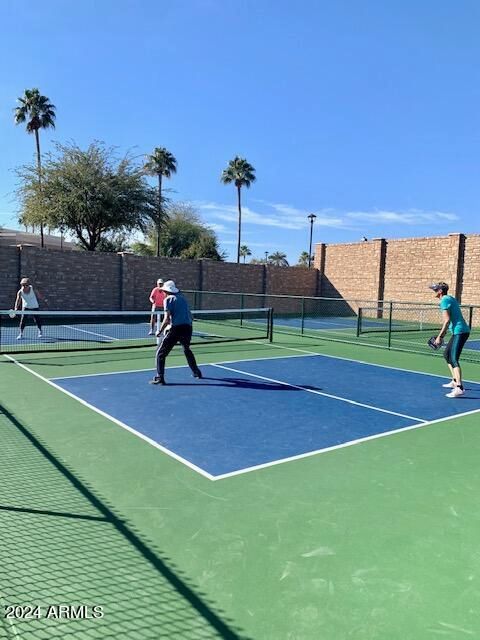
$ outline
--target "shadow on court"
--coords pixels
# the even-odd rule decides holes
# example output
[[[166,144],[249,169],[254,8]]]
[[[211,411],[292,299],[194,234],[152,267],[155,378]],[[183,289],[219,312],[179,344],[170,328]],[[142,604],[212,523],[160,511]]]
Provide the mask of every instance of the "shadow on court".
[[[67,604],[103,607],[104,618],[59,620],[51,619],[10,620],[3,617],[0,626],[0,639],[37,640],[59,638],[70,640],[117,638],[192,640],[221,639],[238,640],[247,638],[221,617],[221,611],[214,611],[202,595],[191,587],[170,560],[149,544],[49,450],[46,446],[10,413],[0,405],[0,437],[2,444],[0,463],[1,502],[0,509],[0,587],[2,611],[4,606],[16,604],[38,605],[44,615],[49,605]]]
[[[231,377],[211,377],[203,376],[201,381],[189,382],[168,382],[168,370],[167,368],[166,375],[166,386],[173,387],[183,387],[195,386],[200,387],[203,382],[207,382],[209,387],[234,387],[240,389],[267,391],[297,392],[305,390],[318,391],[322,391],[321,388],[310,385],[303,385],[300,387],[268,381],[256,381],[251,379]]]

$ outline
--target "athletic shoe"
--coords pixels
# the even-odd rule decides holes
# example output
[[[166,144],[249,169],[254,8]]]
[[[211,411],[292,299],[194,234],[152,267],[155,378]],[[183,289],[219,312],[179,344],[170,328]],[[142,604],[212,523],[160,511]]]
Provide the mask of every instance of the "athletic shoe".
[[[23,334],[21,333],[15,338],[18,340],[24,339],[23,338]]]
[[[197,370],[197,371],[193,373],[193,377],[195,378],[202,379],[203,377],[203,375],[200,369]]]
[[[151,330],[150,330],[148,334],[149,336],[154,335],[155,332]]]
[[[451,398],[455,398],[463,396],[465,393],[465,391],[459,387],[458,386],[454,388],[450,393],[446,394],[446,397]]]
[[[453,380],[448,383],[442,385],[443,388],[455,388],[456,386],[456,384]]]
[[[156,385],[166,385],[166,383],[164,379],[157,376],[155,376],[151,381],[150,379],[149,384]]]
[[[38,338],[42,338],[43,336],[43,335],[42,331],[39,331],[38,334]]]

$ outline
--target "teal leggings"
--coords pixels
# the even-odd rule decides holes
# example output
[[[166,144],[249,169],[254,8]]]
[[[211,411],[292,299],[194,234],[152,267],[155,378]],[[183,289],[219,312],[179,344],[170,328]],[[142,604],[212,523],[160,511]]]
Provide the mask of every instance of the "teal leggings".
[[[470,334],[468,333],[462,333],[456,334],[451,336],[444,353],[444,357],[449,365],[455,368],[459,366],[459,359],[463,348]]]

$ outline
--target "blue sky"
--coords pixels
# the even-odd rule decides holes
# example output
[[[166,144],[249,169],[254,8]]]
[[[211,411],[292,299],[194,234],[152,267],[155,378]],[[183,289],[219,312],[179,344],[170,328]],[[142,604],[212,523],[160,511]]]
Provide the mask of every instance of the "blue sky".
[[[83,147],[95,139],[142,156],[157,146],[166,146],[178,159],[178,173],[167,183],[175,199],[196,203],[203,219],[217,231],[222,248],[235,257],[236,225],[235,189],[219,182],[221,171],[237,153],[256,167],[257,183],[243,192],[244,220],[242,240],[258,258],[266,252],[284,251],[293,264],[308,245],[308,213],[315,212],[314,242],[353,242],[362,238],[437,235],[451,232],[478,233],[477,211],[480,195],[480,4],[476,1],[403,0],[399,2],[342,0],[175,0],[171,2],[144,0],[83,0],[79,3],[52,0],[46,4],[2,0],[0,7],[2,72],[0,79],[0,225],[15,226],[14,167],[33,158],[34,139],[13,123],[13,108],[25,88],[37,87],[57,106],[57,129],[42,135],[43,150],[51,149],[51,141],[73,140]]]

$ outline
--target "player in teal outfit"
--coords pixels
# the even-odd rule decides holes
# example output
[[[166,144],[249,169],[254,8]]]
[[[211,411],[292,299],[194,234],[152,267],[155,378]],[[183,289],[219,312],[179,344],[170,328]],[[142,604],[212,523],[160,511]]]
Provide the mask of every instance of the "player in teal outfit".
[[[463,348],[470,334],[470,328],[464,319],[458,301],[452,296],[448,294],[449,285],[444,282],[440,282],[430,286],[439,300],[443,319],[443,325],[436,339],[436,344],[440,346],[448,329],[452,334],[446,348],[444,355],[451,373],[452,381],[442,386],[452,389],[446,396],[450,398],[455,398],[463,396],[465,392],[462,380],[462,374],[459,359]]]

